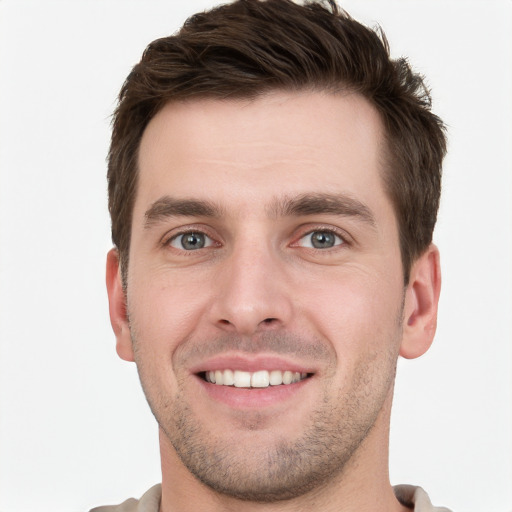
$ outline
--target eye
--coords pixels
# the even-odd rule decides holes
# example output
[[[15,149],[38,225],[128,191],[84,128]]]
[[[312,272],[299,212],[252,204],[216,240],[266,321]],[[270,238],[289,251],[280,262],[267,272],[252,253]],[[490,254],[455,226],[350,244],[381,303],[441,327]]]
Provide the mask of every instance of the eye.
[[[314,231],[307,234],[300,239],[298,243],[301,247],[304,247],[318,249],[328,249],[343,244],[344,242],[342,238],[331,231],[325,230],[317,230],[319,231]]]
[[[191,251],[200,249],[211,246],[214,244],[213,240],[205,234],[200,232],[187,232],[175,236],[169,241],[169,245],[177,249]]]

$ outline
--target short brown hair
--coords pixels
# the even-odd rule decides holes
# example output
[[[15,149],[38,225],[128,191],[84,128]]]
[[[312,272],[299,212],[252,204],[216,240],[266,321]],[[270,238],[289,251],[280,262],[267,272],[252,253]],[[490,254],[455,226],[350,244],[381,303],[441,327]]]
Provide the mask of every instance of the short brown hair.
[[[439,205],[442,161],[446,151],[446,142],[443,124],[431,111],[430,94],[421,77],[413,72],[405,59],[391,60],[387,40],[381,30],[372,30],[355,21],[332,0],[307,2],[302,6],[290,0],[239,0],[190,17],[178,33],[152,42],[127,78],[120,92],[118,106],[114,114],[112,139],[108,159],[109,209],[112,221],[112,240],[120,252],[121,269],[125,279],[127,270],[133,207],[137,184],[138,150],[143,133],[150,120],[167,102],[198,98],[234,99],[253,98],[273,90],[319,90],[331,92],[346,91],[361,94],[377,109],[384,124],[387,148],[384,182],[398,221],[404,279],[407,284],[412,263],[431,243]]]

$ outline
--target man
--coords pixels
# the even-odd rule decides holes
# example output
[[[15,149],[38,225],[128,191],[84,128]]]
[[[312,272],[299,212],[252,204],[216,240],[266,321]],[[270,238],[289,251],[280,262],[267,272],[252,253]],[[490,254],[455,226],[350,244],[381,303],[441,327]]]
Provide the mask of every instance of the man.
[[[109,160],[109,204],[115,248],[107,255],[107,282],[111,318],[120,358],[136,362],[144,392],[160,427],[162,484],[152,488],[140,500],[94,510],[143,511],[304,511],[435,511],[423,489],[406,486],[391,487],[388,475],[389,422],[397,357],[416,358],[428,350],[435,332],[440,283],[439,255],[432,241],[440,193],[441,164],[446,150],[443,123],[431,113],[428,92],[404,60],[391,61],[385,39],[351,19],[332,2],[299,5],[287,0],[242,0],[190,18],[177,35],[152,42],[123,85],[115,117]]]

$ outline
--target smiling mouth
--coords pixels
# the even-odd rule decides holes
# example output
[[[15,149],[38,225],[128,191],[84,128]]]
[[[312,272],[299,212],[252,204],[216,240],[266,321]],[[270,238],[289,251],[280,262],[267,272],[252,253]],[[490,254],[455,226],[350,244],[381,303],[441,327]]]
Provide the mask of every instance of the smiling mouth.
[[[263,370],[251,372],[227,369],[225,370],[206,371],[200,373],[199,376],[208,383],[225,386],[230,386],[240,388],[266,388],[270,386],[278,386],[295,384],[312,376],[314,374],[288,371],[273,370],[271,371]]]

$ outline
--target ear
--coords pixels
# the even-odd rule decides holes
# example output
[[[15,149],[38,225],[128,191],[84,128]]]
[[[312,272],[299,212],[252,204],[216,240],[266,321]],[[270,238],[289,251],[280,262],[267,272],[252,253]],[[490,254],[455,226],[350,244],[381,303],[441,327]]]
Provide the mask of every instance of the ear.
[[[106,283],[109,302],[109,311],[111,324],[116,338],[116,349],[119,356],[126,361],[134,361],[134,356],[127,314],[125,289],[123,289],[119,261],[119,255],[117,249],[113,248],[107,253],[106,278]]]
[[[409,359],[416,358],[422,355],[429,349],[435,334],[437,323],[437,314],[441,283],[441,276],[439,256],[439,252],[436,246],[431,244],[427,250],[415,261],[411,269],[410,277],[405,296],[403,336],[399,355]]]

